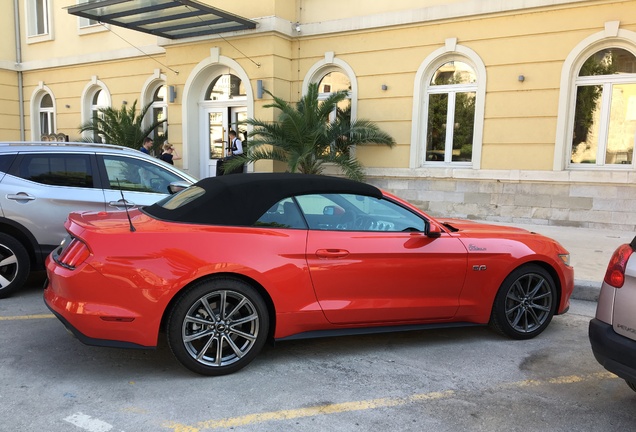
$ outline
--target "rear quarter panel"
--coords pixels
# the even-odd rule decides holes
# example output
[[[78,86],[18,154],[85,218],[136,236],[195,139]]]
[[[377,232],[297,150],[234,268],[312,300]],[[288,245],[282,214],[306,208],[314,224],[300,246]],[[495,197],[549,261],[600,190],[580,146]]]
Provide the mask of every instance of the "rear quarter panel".
[[[277,317],[276,338],[305,329],[287,329],[285,323],[304,322],[293,318],[294,314],[305,313],[309,324],[324,317],[315,297],[305,257],[306,230],[227,227],[212,227],[200,225],[165,223],[144,217],[132,217],[136,231],[110,232],[106,234],[74,227],[73,231],[88,242],[94,255],[86,263],[104,278],[92,278],[99,286],[87,287],[84,300],[120,306],[143,318],[150,333],[157,334],[164,311],[175,297],[193,283],[214,275],[235,275],[252,280],[265,289],[275,305]]]

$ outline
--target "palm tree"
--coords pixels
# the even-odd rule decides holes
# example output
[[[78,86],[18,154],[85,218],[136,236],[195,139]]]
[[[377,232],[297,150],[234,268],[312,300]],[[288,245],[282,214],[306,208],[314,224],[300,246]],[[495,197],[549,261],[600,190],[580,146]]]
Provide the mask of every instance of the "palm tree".
[[[142,108],[138,114],[136,108],[137,100],[128,108],[124,103],[119,110],[109,107],[98,108],[98,113],[92,119],[80,126],[80,133],[90,131],[95,135],[99,135],[104,142],[137,149],[141,147],[144,139],[150,135],[155,128],[166,120],[155,120],[149,125],[144,127],[143,120],[152,105],[149,104]],[[154,142],[153,149],[162,144],[158,142]]]
[[[277,122],[267,122],[249,118],[246,123],[254,127],[250,134],[249,149],[245,154],[233,158],[224,164],[224,170],[229,171],[245,163],[251,163],[261,160],[273,160],[286,163],[290,172],[298,172],[308,174],[322,174],[325,162],[337,165],[347,177],[356,180],[364,179],[363,167],[351,154],[352,147],[371,143],[385,145],[392,147],[395,143],[393,138],[368,120],[351,121],[349,109],[339,109],[338,105],[347,98],[348,92],[344,90],[330,94],[324,101],[319,101],[318,84],[310,84],[307,94],[294,106],[266,91],[275,100],[265,108],[275,108],[281,111]],[[337,110],[336,118],[330,121],[330,114]]]

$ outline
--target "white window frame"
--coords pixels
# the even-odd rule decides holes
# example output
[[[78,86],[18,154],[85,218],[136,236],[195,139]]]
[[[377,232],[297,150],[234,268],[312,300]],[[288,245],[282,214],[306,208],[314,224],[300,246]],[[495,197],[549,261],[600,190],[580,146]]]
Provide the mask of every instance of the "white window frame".
[[[25,0],[27,39],[27,43],[36,43],[51,40],[53,39],[51,11],[51,0]],[[40,20],[43,28],[39,29],[37,24]]]
[[[604,30],[593,34],[584,39],[575,46],[565,60],[561,73],[559,100],[553,167],[554,171],[586,172],[591,173],[596,171],[623,171],[633,169],[633,165],[618,165],[570,164],[572,139],[576,101],[576,85],[579,81],[578,75],[582,66],[589,57],[599,51],[609,48],[621,48],[636,54],[636,32],[620,29],[620,21],[607,21],[604,26]],[[635,82],[630,77],[628,82]],[[588,173],[585,178],[590,179]],[[579,77],[582,79],[591,77]],[[599,172],[598,176],[604,176]]]
[[[455,168],[464,169],[468,168],[477,170],[481,168],[481,160],[485,106],[486,86],[487,79],[485,65],[476,52],[464,46],[457,44],[457,38],[447,38],[443,47],[436,50],[426,57],[418,69],[415,79],[412,118],[410,163],[409,167],[413,169],[425,167]],[[476,89],[473,84],[469,84],[470,91],[476,93],[472,153],[472,162],[426,162],[426,136],[428,121],[428,99],[431,77],[445,63],[454,60],[464,62],[473,68],[477,78]],[[463,85],[453,85],[455,91]]]
[[[349,94],[349,98],[351,106],[351,121],[357,120],[357,110],[358,86],[356,76],[352,67],[348,64],[335,56],[334,52],[326,52],[325,57],[310,68],[302,84],[302,95],[307,94],[308,88],[310,83],[319,83],[329,72],[338,72],[342,73],[348,77],[351,87]],[[320,98],[327,94],[322,93]]]
[[[109,29],[109,25],[101,23],[97,20],[93,20],[82,17],[78,17],[78,34],[83,35],[96,33],[110,30]],[[81,4],[94,2],[99,0],[77,0],[77,5]]]
[[[57,133],[56,108],[56,100],[51,89],[42,82],[39,82],[32,95],[30,104],[31,114],[30,124],[31,130],[31,141],[41,141],[43,132],[41,129],[41,113],[47,113],[49,120],[53,119],[53,130],[49,133]],[[48,108],[42,109],[41,104],[43,97],[48,94],[50,96],[53,104],[53,108]]]
[[[610,120],[610,111],[612,103],[613,90],[613,86],[617,84],[636,84],[636,74],[622,74],[620,75],[607,75],[579,77],[575,82],[573,91],[575,95],[569,121],[568,140],[567,150],[569,157],[568,156],[566,167],[573,170],[607,169],[618,170],[633,169],[635,162],[632,157],[632,164],[606,164],[606,158]],[[596,163],[574,163],[571,161],[573,134],[576,106],[576,94],[579,86],[600,86],[603,88],[600,102],[601,110],[599,114],[599,123],[598,128],[599,132],[597,142]]]
[[[478,83],[463,84],[431,85],[430,82],[434,73],[445,64],[451,61],[458,61],[467,64],[472,67],[464,58],[454,56],[442,60],[433,67],[428,77],[424,99],[424,106],[422,110],[424,117],[422,120],[423,127],[421,141],[424,144],[421,165],[440,165],[462,167],[460,166],[468,167],[472,166],[472,160],[474,156],[474,137],[471,150],[471,162],[466,162],[452,161],[452,154],[453,148],[456,99],[457,93],[474,93],[476,98],[478,87]],[[445,142],[444,151],[444,161],[427,161],[426,156],[427,150],[428,119],[430,96],[433,94],[448,94]],[[473,118],[473,131],[475,128],[475,118]]]
[[[112,106],[112,100],[110,92],[105,84],[95,76],[93,76],[90,82],[85,87],[82,94],[82,125],[92,119],[93,113],[101,107],[107,107]],[[93,99],[95,95],[100,89],[103,93],[104,97],[107,102],[102,105],[93,105]],[[85,131],[82,135],[83,138],[93,138],[93,132],[89,131]]]
[[[141,104],[140,109],[149,104],[153,105],[148,109],[152,113],[155,108],[162,108],[166,119],[168,119],[168,115],[169,89],[167,83],[167,76],[161,73],[161,69],[155,69],[153,74],[147,79],[143,86],[140,98]],[[163,103],[154,100],[154,95],[158,88],[163,85],[166,85],[166,95]],[[153,120],[152,116],[147,114],[143,120],[144,127],[149,126]],[[168,121],[164,122],[164,130],[166,134],[168,131]]]

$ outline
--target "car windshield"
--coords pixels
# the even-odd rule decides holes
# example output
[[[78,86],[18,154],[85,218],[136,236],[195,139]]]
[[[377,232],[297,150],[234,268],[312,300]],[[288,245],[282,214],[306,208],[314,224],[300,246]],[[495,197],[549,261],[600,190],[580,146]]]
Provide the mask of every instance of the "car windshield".
[[[174,210],[179,208],[195,200],[201,196],[205,194],[205,190],[198,186],[194,185],[183,190],[173,195],[167,197],[163,199],[156,203],[156,205],[169,210]]]

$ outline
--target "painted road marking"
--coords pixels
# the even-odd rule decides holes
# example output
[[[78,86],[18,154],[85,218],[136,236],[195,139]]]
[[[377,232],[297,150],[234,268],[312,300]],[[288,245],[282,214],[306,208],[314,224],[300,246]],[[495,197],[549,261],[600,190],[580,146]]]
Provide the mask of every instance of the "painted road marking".
[[[90,416],[79,412],[63,419],[65,421],[74,425],[89,432],[108,432],[112,430],[113,426],[105,422],[98,419],[93,418]]]
[[[37,319],[47,319],[54,318],[56,317],[52,314],[36,314],[32,315],[12,316],[0,316],[0,321],[26,320]]]
[[[277,411],[253,414],[216,420],[210,420],[199,422],[194,425],[188,425],[171,422],[165,422],[162,426],[177,432],[199,432],[204,430],[221,429],[259,424],[272,421],[289,420],[301,418],[381,408],[400,406],[417,402],[454,398],[458,392],[449,390],[441,392],[434,392],[397,398],[383,398],[324,405],[305,408]],[[618,378],[613,374],[608,372],[602,372],[585,375],[577,375],[557,377],[540,380],[526,380],[509,383],[503,383],[497,388],[513,388],[530,387],[549,384],[565,385],[594,380]]]

